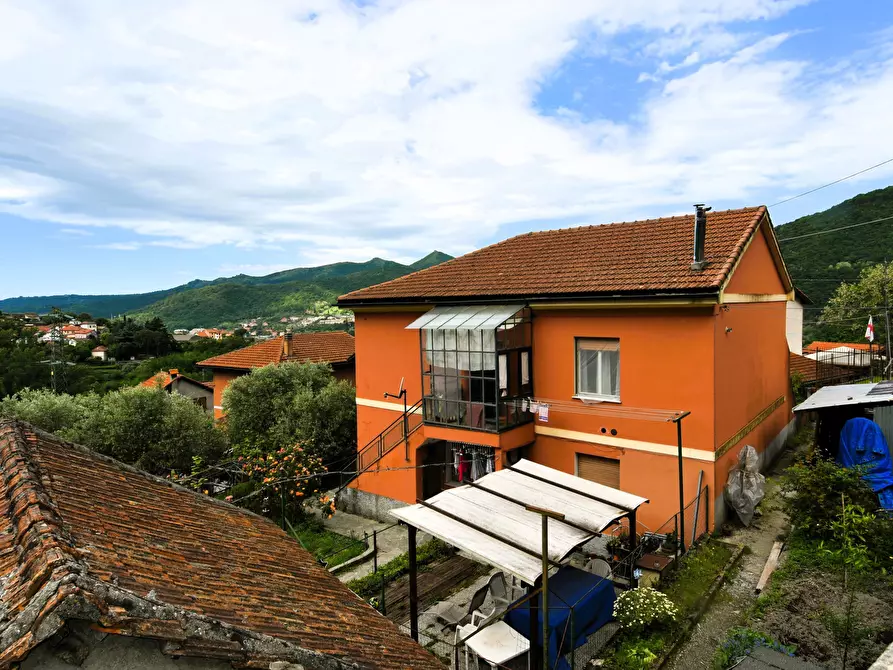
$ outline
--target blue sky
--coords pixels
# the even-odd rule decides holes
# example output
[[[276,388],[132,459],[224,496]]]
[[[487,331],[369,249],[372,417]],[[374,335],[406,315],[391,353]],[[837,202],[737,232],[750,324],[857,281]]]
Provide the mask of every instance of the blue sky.
[[[9,0],[0,5],[0,222],[4,243],[0,298],[23,294],[139,292],[240,272],[263,274],[285,268],[380,256],[410,262],[436,248],[456,255],[526,230],[689,212],[694,201],[720,208],[771,203],[893,157],[893,4],[866,0],[681,0],[476,2],[421,0],[348,3],[337,0],[282,0],[251,7],[235,0],[159,0],[151,9],[107,0],[65,4]],[[860,192],[893,184],[893,163],[865,175],[772,209],[775,224],[819,210]]]

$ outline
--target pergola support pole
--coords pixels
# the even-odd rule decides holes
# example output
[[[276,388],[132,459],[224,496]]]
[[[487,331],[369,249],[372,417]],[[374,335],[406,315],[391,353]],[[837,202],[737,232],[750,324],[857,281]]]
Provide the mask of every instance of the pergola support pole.
[[[413,525],[407,525],[408,537],[409,591],[410,619],[410,631],[412,639],[418,642],[419,637],[418,616],[417,564],[416,549],[417,530]]]
[[[672,420],[676,425],[677,429],[678,469],[679,509],[679,527],[677,540],[681,555],[685,553],[685,521],[684,516],[685,512],[684,491],[683,456],[682,420],[691,413],[689,412],[684,412]]]

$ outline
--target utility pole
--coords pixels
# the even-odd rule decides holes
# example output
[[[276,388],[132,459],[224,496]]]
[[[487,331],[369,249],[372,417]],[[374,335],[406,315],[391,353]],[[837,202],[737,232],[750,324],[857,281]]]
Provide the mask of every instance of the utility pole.
[[[886,354],[886,360],[885,373],[886,379],[890,380],[890,365],[891,343],[890,320],[888,292],[888,263],[885,257],[884,264],[883,293],[884,300],[885,320]]]

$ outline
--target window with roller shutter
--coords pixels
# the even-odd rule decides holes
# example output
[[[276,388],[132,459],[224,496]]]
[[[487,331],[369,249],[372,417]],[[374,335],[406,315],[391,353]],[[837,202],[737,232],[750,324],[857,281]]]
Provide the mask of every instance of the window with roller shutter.
[[[577,472],[578,476],[584,479],[617,489],[620,489],[620,462],[616,459],[581,454],[577,454]]]

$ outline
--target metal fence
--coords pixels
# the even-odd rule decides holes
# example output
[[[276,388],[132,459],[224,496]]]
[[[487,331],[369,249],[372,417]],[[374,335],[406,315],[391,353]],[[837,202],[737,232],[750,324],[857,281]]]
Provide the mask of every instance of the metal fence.
[[[671,550],[675,544],[678,553],[685,553],[702,538],[705,534],[709,533],[709,486],[704,484],[696,495],[681,512],[677,512],[672,516],[653,533],[646,533],[644,543],[659,541],[665,552]]]

